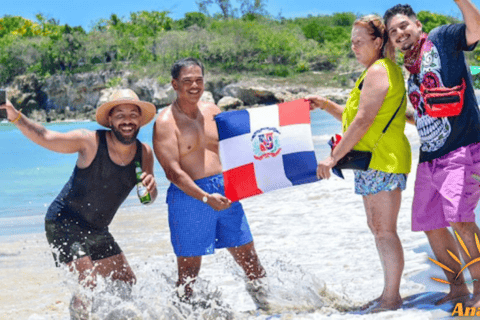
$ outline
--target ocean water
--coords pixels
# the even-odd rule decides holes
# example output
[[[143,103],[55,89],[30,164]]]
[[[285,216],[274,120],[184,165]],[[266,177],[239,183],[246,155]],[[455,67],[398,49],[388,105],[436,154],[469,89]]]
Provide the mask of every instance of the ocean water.
[[[61,154],[50,151],[35,144],[29,140],[13,125],[8,124],[0,124],[0,163],[1,167],[0,184],[2,188],[0,195],[0,242],[1,237],[18,234],[43,232],[43,218],[49,205],[57,195],[72,173],[78,154]],[[312,115],[312,131],[317,157],[322,157],[329,150],[326,142],[333,132],[341,132],[340,122],[332,121],[330,116],[324,113],[315,111]],[[101,128],[96,122],[65,122],[45,125],[48,129],[63,132],[79,129],[95,130]],[[169,183],[166,179],[164,172],[157,161],[155,160],[154,171],[160,195],[158,200],[163,201],[166,189]],[[153,121],[141,129],[138,138],[142,141],[151,145],[153,126]],[[138,201],[134,189],[123,206],[136,206]]]
[[[168,183],[159,164],[155,163],[155,171],[159,192],[158,200],[150,206],[142,206],[133,192],[119,210],[109,229],[124,252],[138,279],[129,299],[123,299],[101,284],[94,292],[86,292],[78,288],[73,274],[55,266],[43,232],[43,219],[47,208],[71,175],[77,155],[56,154],[33,144],[14,127],[7,124],[0,126],[1,183],[0,204],[0,319],[57,320],[70,320],[68,305],[74,291],[94,298],[94,312],[92,319],[390,319],[441,319],[449,314],[440,308],[408,308],[379,314],[361,315],[351,312],[354,308],[379,296],[383,287],[382,270],[371,233],[367,226],[361,197],[353,194],[353,175],[347,171],[345,180],[334,177],[327,181],[279,190],[242,201],[255,241],[255,246],[261,261],[267,271],[275,311],[267,314],[257,311],[245,288],[243,274],[226,250],[217,250],[215,255],[205,256],[202,261],[202,268],[195,289],[199,300],[207,301],[213,307],[205,309],[178,307],[175,303],[176,259],[170,244],[165,193]],[[410,232],[410,211],[413,194],[414,172],[409,177],[398,220],[398,230],[404,249],[406,263],[401,285],[401,294],[405,297],[433,289],[429,276],[435,271],[442,278],[441,272],[428,262],[429,253],[426,239],[423,233]],[[311,112],[313,138],[318,161],[329,153],[327,142],[331,135],[341,131],[340,123],[321,111]],[[49,130],[68,131],[78,128],[97,129],[98,125],[92,122],[48,124]],[[418,138],[414,126],[407,126],[406,133],[412,145],[415,168],[418,146]],[[141,129],[139,139],[151,144],[153,123]],[[446,291],[445,285],[433,290]]]

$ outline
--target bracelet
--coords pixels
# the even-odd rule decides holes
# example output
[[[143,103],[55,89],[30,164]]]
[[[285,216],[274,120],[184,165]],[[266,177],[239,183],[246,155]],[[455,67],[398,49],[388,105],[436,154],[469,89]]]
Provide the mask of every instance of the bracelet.
[[[20,108],[19,113],[16,119],[15,119],[9,122],[14,123],[16,122],[21,118],[22,114],[21,115],[22,108],[21,110]]]

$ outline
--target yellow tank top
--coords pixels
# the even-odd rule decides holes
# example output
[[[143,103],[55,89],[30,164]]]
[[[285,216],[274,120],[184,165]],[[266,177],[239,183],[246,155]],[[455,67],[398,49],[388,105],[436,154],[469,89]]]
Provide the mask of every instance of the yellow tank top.
[[[389,85],[388,92],[382,105],[372,124],[367,132],[355,146],[354,149],[364,151],[372,151],[373,155],[369,168],[390,173],[409,173],[411,168],[411,150],[409,142],[404,133],[406,120],[405,116],[407,100],[406,96],[401,107],[383,137],[381,137],[383,130],[392,117],[400,104],[405,93],[405,88],[404,79],[400,68],[388,58],[382,58],[373,63],[381,65],[387,70]],[[351,92],[342,115],[342,122],[343,132],[345,132],[353,121],[358,111],[361,90],[358,87],[365,77],[368,70],[365,70],[361,75],[357,81],[355,87]]]

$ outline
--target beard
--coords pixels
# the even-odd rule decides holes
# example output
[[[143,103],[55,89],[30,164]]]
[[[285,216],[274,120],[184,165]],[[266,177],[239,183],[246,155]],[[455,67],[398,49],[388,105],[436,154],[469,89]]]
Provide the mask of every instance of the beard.
[[[131,138],[127,138],[122,135],[122,133],[113,126],[111,126],[111,129],[115,136],[117,140],[121,143],[125,145],[130,145],[136,141],[137,136],[139,132],[139,128],[137,128],[134,132],[133,136]]]

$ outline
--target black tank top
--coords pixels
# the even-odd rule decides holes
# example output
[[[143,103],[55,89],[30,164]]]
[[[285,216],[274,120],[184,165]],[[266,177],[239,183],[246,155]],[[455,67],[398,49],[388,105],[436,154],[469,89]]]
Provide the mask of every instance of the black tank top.
[[[75,166],[73,173],[69,180],[60,193],[52,203],[47,211],[46,220],[60,221],[67,220],[87,228],[102,229],[106,229],[112,220],[118,209],[136,184],[135,161],[142,163],[142,147],[140,142],[137,138],[137,150],[133,161],[126,166],[121,166],[114,163],[109,157],[106,139],[106,130],[96,130],[99,137],[99,143],[97,153],[92,163],[86,168],[82,169]]]

